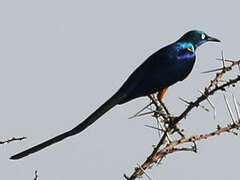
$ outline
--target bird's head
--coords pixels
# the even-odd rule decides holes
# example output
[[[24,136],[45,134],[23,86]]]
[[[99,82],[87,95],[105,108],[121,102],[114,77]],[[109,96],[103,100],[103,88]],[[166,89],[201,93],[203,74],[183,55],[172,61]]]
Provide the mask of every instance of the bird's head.
[[[208,36],[205,32],[197,30],[193,30],[191,31],[190,31],[184,34],[177,42],[184,43],[191,43],[193,45],[194,49],[195,49],[204,43],[210,41],[216,42],[220,42],[221,41],[216,38]]]

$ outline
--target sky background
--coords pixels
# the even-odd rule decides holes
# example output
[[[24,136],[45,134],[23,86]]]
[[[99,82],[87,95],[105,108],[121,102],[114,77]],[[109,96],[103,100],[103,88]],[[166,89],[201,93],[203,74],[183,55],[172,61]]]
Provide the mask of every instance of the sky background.
[[[94,0],[83,1],[71,0],[9,0],[0,2],[0,123],[0,140],[24,136],[28,137],[25,141],[15,142],[0,146],[0,153],[1,169],[0,178],[12,180],[17,179],[28,180],[34,178],[34,171],[38,170],[39,179],[57,179],[61,180],[74,179],[123,179],[123,174],[131,175],[135,167],[143,162],[152,151],[152,145],[159,141],[157,132],[143,125],[154,125],[154,119],[150,117],[144,117],[131,120],[127,119],[150,101],[146,98],[140,98],[123,105],[114,108],[93,125],[81,134],[67,139],[40,152],[17,161],[8,160],[10,156],[31,146],[39,143],[74,127],[117,91],[133,70],[154,52],[166,45],[175,41],[187,31],[194,29],[204,30],[210,35],[221,39],[222,43],[206,43],[197,50],[197,60],[193,71],[186,80],[170,88],[165,97],[164,101],[171,112],[177,116],[186,107],[177,97],[193,101],[199,94],[198,89],[204,89],[215,74],[202,74],[200,72],[221,66],[215,59],[221,56],[221,50],[224,50],[225,58],[240,59],[239,46],[240,37],[239,12],[239,1],[174,1],[104,0],[100,1]],[[167,179],[216,179],[221,180],[238,178],[239,164],[240,137],[229,134],[225,134],[216,138],[212,138],[207,141],[198,142],[199,153],[184,152],[171,155],[164,159],[161,166],[155,167],[149,171],[154,180]],[[212,112],[208,113],[200,109],[192,111],[187,119],[181,122],[181,126],[187,135],[193,135],[209,132],[215,129],[218,123],[223,126],[231,122],[224,103],[222,93],[211,98],[217,109],[217,117],[214,121]],[[229,98],[233,92],[240,102],[239,85],[234,89],[228,89]]]

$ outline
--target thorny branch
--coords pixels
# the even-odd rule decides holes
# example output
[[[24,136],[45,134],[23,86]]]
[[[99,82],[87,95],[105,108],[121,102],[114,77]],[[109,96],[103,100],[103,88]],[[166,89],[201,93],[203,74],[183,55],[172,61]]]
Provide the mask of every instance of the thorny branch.
[[[192,102],[188,102],[188,105],[184,111],[180,115],[176,117],[172,117],[166,107],[162,102],[157,103],[155,99],[151,97],[152,103],[148,104],[150,105],[154,104],[157,110],[153,111],[155,119],[160,116],[164,118],[166,129],[161,131],[163,132],[159,142],[155,147],[153,151],[142,165],[137,167],[133,173],[130,177],[124,174],[124,177],[128,180],[133,180],[147,173],[144,171],[149,168],[163,158],[172,153],[182,151],[186,151],[197,152],[197,148],[195,142],[217,135],[219,135],[224,132],[230,132],[234,129],[239,129],[240,118],[238,114],[238,120],[234,121],[232,124],[222,128],[218,125],[216,130],[209,133],[188,137],[186,137],[182,134],[180,138],[176,140],[169,142],[167,145],[166,142],[169,133],[173,134],[173,133],[181,131],[177,128],[177,124],[184,119],[185,119],[189,112],[194,108],[199,107],[202,102],[210,99],[208,98],[218,91],[225,91],[226,88],[233,86],[240,81],[240,73],[235,78],[227,80],[223,83],[220,81],[226,73],[231,71],[234,67],[238,67],[240,70],[240,60],[236,61],[224,59],[223,54],[220,60],[223,61],[223,67],[217,69],[204,72],[205,73],[217,71],[216,75],[214,79],[210,81],[210,83],[196,100]],[[159,111],[161,105],[165,111],[168,116],[163,116]],[[176,147],[187,143],[193,143],[193,146],[189,147]],[[231,63],[232,64],[226,67],[225,62]],[[235,109],[237,105],[234,98]],[[238,121],[238,123],[235,122]]]

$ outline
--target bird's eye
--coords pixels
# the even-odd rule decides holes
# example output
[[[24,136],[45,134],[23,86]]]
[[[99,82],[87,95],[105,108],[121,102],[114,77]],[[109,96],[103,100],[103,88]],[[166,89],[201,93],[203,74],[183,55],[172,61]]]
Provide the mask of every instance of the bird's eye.
[[[206,35],[204,34],[203,35],[202,33],[201,38],[203,41],[206,37]]]

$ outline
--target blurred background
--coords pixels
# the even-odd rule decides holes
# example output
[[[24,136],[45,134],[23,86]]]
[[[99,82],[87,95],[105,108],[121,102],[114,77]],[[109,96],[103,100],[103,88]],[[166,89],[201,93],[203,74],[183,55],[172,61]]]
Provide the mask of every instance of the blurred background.
[[[226,58],[239,59],[240,26],[239,21],[239,1],[158,1],[152,0],[148,1],[126,0],[116,1],[104,0],[100,1],[52,0],[9,0],[0,2],[0,131],[0,140],[16,137],[27,136],[26,140],[0,146],[1,173],[0,178],[5,179],[34,179],[34,170],[38,170],[39,179],[123,179],[123,174],[131,175],[135,167],[143,162],[152,151],[152,146],[159,141],[157,131],[145,127],[144,125],[155,125],[154,119],[149,116],[129,120],[129,118],[150,101],[146,98],[140,98],[123,105],[114,108],[93,125],[81,134],[67,139],[40,152],[17,161],[8,160],[10,156],[40,142],[72,128],[78,124],[117,91],[133,70],[137,67],[150,55],[162,47],[177,40],[186,32],[193,29],[203,30],[211,36],[221,39],[222,43],[208,43],[200,47],[197,51],[197,59],[194,69],[188,78],[183,82],[178,83],[169,89],[165,97],[164,102],[172,113],[177,115],[184,110],[185,104],[177,98],[181,97],[190,101],[200,95],[199,89],[203,90],[215,74],[201,74],[201,72],[221,66],[221,62],[215,60],[221,56],[222,49]],[[163,179],[216,179],[220,180],[231,179],[236,179],[238,170],[239,137],[231,134],[225,134],[217,137],[197,143],[199,150],[197,154],[186,152],[172,154],[163,160],[161,166],[155,167],[149,171],[154,180]],[[213,120],[213,112],[207,112],[199,108],[192,111],[186,120],[181,122],[180,126],[185,129],[185,135],[193,135],[213,131],[219,124],[223,126],[229,124],[231,120],[224,103],[222,93],[218,93],[211,99],[217,109],[217,118]],[[233,92],[240,102],[239,85],[233,89],[228,89],[229,100]],[[210,108],[206,102],[202,104]]]

